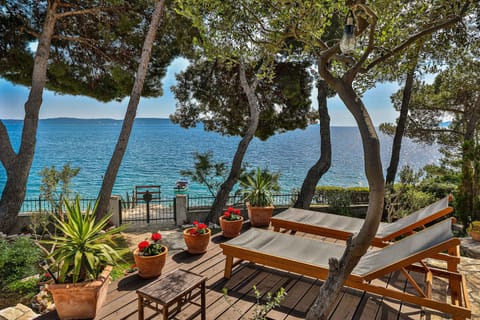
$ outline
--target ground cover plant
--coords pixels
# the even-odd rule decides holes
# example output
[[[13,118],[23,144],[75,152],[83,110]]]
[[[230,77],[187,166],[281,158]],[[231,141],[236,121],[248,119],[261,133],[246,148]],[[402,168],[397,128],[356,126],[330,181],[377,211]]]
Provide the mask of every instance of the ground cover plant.
[[[39,274],[44,274],[38,264],[42,258],[42,253],[39,248],[35,245],[32,239],[26,236],[20,236],[12,240],[0,239],[0,286],[3,288],[0,300],[0,309],[4,307],[10,306],[19,302],[28,302],[31,297],[39,291],[37,286],[38,278],[32,278],[29,280],[22,279]]]

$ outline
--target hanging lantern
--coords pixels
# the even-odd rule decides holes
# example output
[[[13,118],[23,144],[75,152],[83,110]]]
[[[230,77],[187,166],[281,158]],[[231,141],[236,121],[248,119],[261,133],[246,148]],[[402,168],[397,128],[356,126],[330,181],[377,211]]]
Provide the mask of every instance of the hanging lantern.
[[[340,41],[340,48],[343,54],[347,54],[345,55],[352,54],[355,50],[356,41],[355,34],[355,27],[353,11],[351,10],[350,9],[347,15],[345,24],[344,28],[344,32],[341,40]]]

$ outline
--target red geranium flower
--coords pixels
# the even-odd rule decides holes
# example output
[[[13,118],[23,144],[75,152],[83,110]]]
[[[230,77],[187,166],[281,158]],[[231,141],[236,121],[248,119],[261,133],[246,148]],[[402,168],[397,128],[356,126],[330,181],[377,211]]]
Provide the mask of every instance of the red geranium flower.
[[[228,207],[226,211],[223,214],[224,219],[230,221],[241,220],[240,209],[235,209],[232,207]]]
[[[162,237],[160,233],[152,233],[151,239],[154,241],[158,241],[161,240]]]
[[[188,233],[192,235],[204,234],[208,233],[208,228],[206,224],[204,223],[199,223],[198,221],[194,221],[193,223],[194,227],[190,229],[189,229]]]
[[[139,251],[141,252],[145,250],[143,249],[145,249],[151,244],[148,241],[144,240],[145,241],[141,241],[138,245]]]
[[[150,238],[140,242],[138,245],[139,253],[139,255],[148,256],[152,256],[157,255],[165,251],[166,248],[159,242],[162,238],[162,237],[160,233],[152,233],[151,237]]]

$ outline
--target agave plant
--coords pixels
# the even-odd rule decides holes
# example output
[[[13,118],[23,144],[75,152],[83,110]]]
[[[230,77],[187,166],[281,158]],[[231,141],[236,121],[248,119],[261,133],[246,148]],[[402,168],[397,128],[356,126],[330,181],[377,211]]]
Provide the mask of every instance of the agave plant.
[[[240,193],[242,194],[244,202],[249,202],[251,206],[260,207],[265,207],[273,204],[273,196],[272,191],[279,191],[278,181],[279,173],[273,173],[266,169],[262,170],[258,167],[257,169],[242,176],[239,181],[240,185]]]
[[[60,220],[58,217],[54,217],[56,227],[62,235],[53,236],[51,240],[45,240],[41,242],[55,246],[49,257],[54,259],[56,265],[54,269],[58,270],[58,283],[72,282],[74,283],[92,279],[96,279],[106,265],[115,265],[121,258],[117,251],[110,246],[112,242],[112,235],[116,234],[124,228],[119,227],[104,231],[105,228],[108,224],[111,214],[107,215],[98,221],[95,221],[95,213],[98,201],[92,209],[89,204],[84,213],[81,209],[78,195],[73,203],[65,202],[66,212],[65,221]]]

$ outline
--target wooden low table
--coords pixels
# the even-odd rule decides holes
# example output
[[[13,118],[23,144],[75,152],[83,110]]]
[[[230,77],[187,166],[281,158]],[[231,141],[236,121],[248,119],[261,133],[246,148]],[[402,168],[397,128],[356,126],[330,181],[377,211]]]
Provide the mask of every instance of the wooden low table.
[[[158,280],[153,283],[139,289],[136,292],[138,296],[138,320],[144,320],[144,307],[147,307],[163,314],[163,319],[166,320],[171,316],[181,311],[181,307],[187,303],[191,303],[200,307],[190,318],[192,318],[201,313],[201,320],[206,320],[205,282],[208,278],[185,270],[179,269]],[[193,300],[200,295],[201,299],[201,303],[199,304]],[[176,303],[176,305],[173,309],[169,310],[169,308]]]

